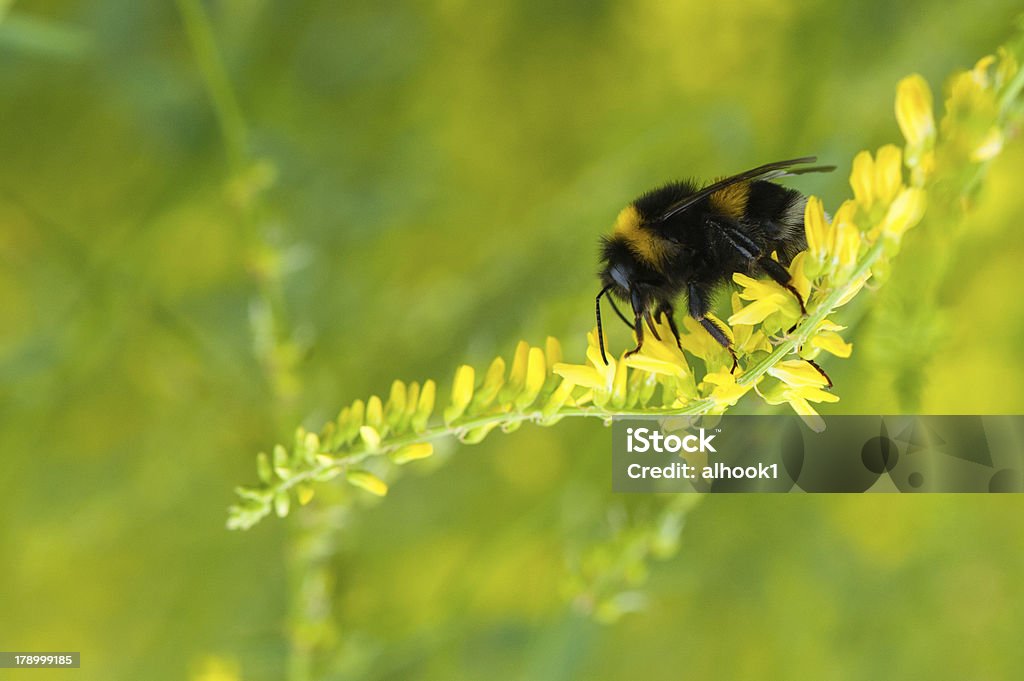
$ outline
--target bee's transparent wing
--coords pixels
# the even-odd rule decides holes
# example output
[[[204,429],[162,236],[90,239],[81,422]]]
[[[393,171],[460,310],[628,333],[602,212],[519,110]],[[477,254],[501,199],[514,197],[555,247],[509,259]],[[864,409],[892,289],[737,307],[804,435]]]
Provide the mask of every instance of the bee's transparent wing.
[[[815,162],[817,158],[813,156],[809,156],[766,164],[744,172],[719,180],[674,204],[656,220],[663,221],[685,210],[704,198],[729,186],[737,183],[761,180],[769,180],[785,176],[819,172],[831,172],[836,166],[824,166],[796,167]]]

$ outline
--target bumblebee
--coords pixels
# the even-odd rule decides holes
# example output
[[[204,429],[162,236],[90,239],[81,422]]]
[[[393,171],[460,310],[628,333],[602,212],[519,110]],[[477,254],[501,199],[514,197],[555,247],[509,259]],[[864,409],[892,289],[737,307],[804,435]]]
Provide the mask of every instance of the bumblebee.
[[[791,284],[787,267],[795,255],[806,248],[804,210],[807,200],[803,194],[770,181],[784,176],[833,171],[835,166],[808,166],[816,161],[816,157],[803,157],[764,165],[703,186],[687,181],[669,183],[642,195],[619,213],[612,234],[603,238],[601,249],[601,290],[596,299],[596,314],[602,357],[607,365],[601,314],[601,298],[609,292],[632,306],[634,320],[627,319],[609,297],[618,316],[633,329],[638,343],[626,356],[639,352],[644,343],[644,321],[659,340],[653,320],[665,315],[678,345],[679,335],[673,316],[673,303],[682,293],[687,297],[687,313],[732,355],[734,372],[738,362],[725,329],[708,317],[713,293],[737,272],[752,276],[766,275],[792,292],[806,315],[803,297]]]

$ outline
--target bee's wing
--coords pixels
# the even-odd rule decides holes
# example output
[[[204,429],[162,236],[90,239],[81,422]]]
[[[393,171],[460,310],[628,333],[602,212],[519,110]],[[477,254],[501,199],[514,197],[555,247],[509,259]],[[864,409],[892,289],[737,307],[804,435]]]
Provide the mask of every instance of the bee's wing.
[[[771,180],[779,177],[817,172],[831,172],[836,166],[793,167],[815,162],[817,157],[809,156],[766,164],[744,172],[720,180],[704,188],[674,204],[659,217],[659,221],[665,220],[683,211],[704,198],[729,186],[737,183],[760,180]]]

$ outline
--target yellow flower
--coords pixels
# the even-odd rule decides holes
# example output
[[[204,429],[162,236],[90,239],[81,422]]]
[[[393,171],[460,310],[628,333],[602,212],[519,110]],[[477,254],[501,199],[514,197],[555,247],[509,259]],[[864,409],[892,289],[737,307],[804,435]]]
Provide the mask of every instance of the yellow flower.
[[[771,344],[767,337],[760,329],[756,329],[754,325],[731,323],[734,335],[734,344],[736,351],[746,354],[751,354],[758,351],[770,352],[772,348]],[[737,292],[733,292],[731,299],[733,314],[738,313],[743,307],[742,300]],[[802,264],[798,267],[795,260],[792,267],[802,271]],[[797,257],[802,259],[805,254],[801,253]],[[809,289],[809,282],[806,283]]]
[[[841,358],[848,358],[852,353],[853,346],[849,343],[845,342],[837,332],[844,329],[845,327],[833,323],[826,319],[821,322],[816,328],[815,335],[810,338],[810,345],[815,348],[822,350]]]
[[[927,82],[919,74],[914,74],[901,80],[897,88],[895,111],[897,121],[910,149],[921,150],[933,143],[936,131],[932,105],[933,97]]]
[[[890,203],[902,187],[902,152],[898,146],[887,144],[880,148],[876,153],[874,187],[875,197],[884,205]]]
[[[588,364],[582,365],[563,363],[554,364],[552,371],[574,385],[581,386],[594,390],[596,394],[609,395],[613,387],[617,363],[616,359],[612,355],[607,355],[608,365],[604,362],[598,342],[598,335],[596,328],[588,333],[588,347],[586,353]]]
[[[866,208],[870,208],[874,198],[874,162],[869,151],[860,151],[853,160],[849,181],[854,192],[855,200]]]
[[[453,382],[451,398],[451,403],[445,410],[444,414],[445,422],[449,424],[460,417],[469,405],[474,393],[475,371],[473,367],[468,365],[462,365],[457,370]]]
[[[994,158],[1002,151],[1004,140],[1003,132],[994,124],[971,152],[970,159],[972,162],[979,163]]]
[[[786,360],[768,369],[768,373],[791,386],[800,387],[815,387],[819,388],[827,385],[827,379],[813,366],[809,362],[801,360]]]
[[[781,381],[780,385],[762,394],[765,401],[770,404],[788,403],[795,412],[803,417],[810,427],[816,430],[822,429],[824,425],[815,409],[811,406],[809,402],[839,402],[839,397],[822,389],[827,385],[827,379],[808,362],[801,360],[790,360],[782,362],[768,370],[768,373]]]
[[[825,260],[829,248],[830,236],[829,225],[826,218],[821,200],[817,197],[812,196],[808,199],[805,209],[804,221],[806,240],[808,244],[808,252],[819,262]]]
[[[775,281],[769,279],[763,280],[754,279],[741,273],[733,273],[733,280],[743,288],[738,297],[753,302],[729,317],[729,324],[745,324],[750,325],[760,323],[775,313],[780,313],[786,320],[794,321],[801,316],[799,303],[793,294]]]
[[[873,236],[879,232],[898,242],[904,233],[919,222],[923,216],[926,206],[926,195],[925,191],[917,187],[904,188],[890,206],[882,222],[872,232]]]
[[[667,320],[663,316],[660,321],[656,321],[654,329],[645,333],[645,341],[640,351],[628,357],[624,361],[626,366],[652,373],[681,377],[687,376],[690,372],[687,361],[682,351],[676,344],[675,339]],[[654,336],[655,331],[658,337]]]
[[[854,192],[856,202],[865,210],[869,210],[877,203],[883,207],[889,204],[897,194],[902,186],[902,153],[897,146],[889,144],[880,148],[873,159],[868,151],[860,151],[853,161],[850,179],[850,184]]]
[[[683,349],[704,360],[710,366],[718,366],[731,365],[731,358],[726,351],[707,331],[698,321],[688,315],[683,318],[683,331],[680,337],[680,343]],[[733,337],[730,329],[714,316],[709,314],[708,317],[720,325],[731,342]]]
[[[734,406],[741,397],[753,388],[753,383],[746,385],[741,385],[736,382],[736,376],[728,371],[711,372],[704,376],[702,384],[710,384],[715,386],[711,391],[709,397],[715,401],[716,407],[711,413],[723,411],[728,407]]]

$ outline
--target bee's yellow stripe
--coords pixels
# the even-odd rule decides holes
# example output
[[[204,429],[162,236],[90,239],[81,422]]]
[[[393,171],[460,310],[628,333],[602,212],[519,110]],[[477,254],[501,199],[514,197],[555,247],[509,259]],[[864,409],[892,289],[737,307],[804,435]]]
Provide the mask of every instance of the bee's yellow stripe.
[[[710,195],[709,198],[712,208],[732,218],[737,219],[741,218],[745,213],[749,196],[750,188],[749,181],[730,185]]]
[[[655,268],[659,267],[665,255],[665,244],[655,235],[641,227],[641,216],[634,205],[630,205],[621,211],[616,220],[614,234],[625,240],[633,249],[639,257]]]

